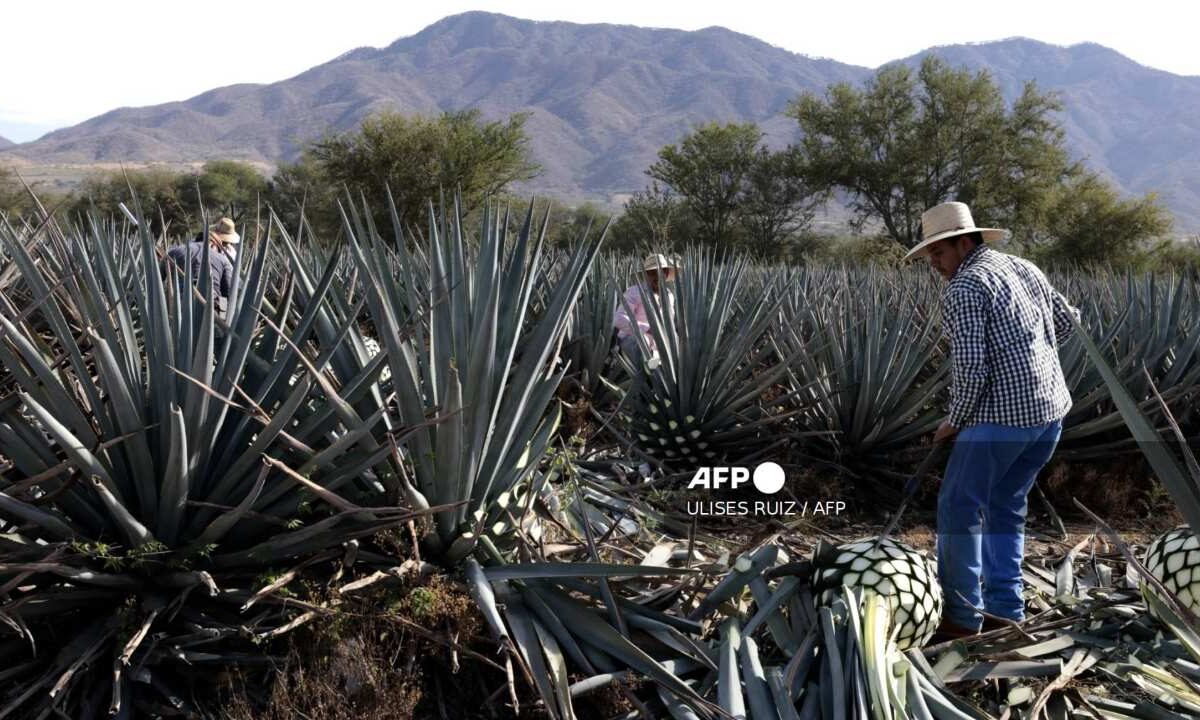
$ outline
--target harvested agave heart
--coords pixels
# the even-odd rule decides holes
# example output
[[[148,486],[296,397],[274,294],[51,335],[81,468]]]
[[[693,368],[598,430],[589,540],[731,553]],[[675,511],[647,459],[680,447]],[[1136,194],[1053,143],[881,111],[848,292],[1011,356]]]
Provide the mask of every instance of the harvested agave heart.
[[[1194,612],[1200,611],[1200,540],[1187,525],[1182,525],[1162,534],[1149,545],[1144,560],[1145,567],[1163,586],[1176,595],[1184,606]],[[1149,585],[1143,584],[1143,593],[1155,592]],[[1152,613],[1155,605],[1149,604]]]
[[[382,351],[381,343],[376,339],[367,335],[362,335],[362,341],[367,352],[368,358],[373,358]],[[385,364],[384,368],[380,371],[379,381],[386,381],[390,379],[391,375],[390,367]]]
[[[855,587],[876,593],[887,600],[891,610],[895,641],[900,650],[921,647],[929,641],[940,622],[942,609],[942,594],[935,567],[926,556],[911,546],[887,537],[875,548],[876,538],[867,538],[836,546],[822,544],[816,549],[813,559],[813,591],[818,604],[830,604],[837,597],[841,586]]]

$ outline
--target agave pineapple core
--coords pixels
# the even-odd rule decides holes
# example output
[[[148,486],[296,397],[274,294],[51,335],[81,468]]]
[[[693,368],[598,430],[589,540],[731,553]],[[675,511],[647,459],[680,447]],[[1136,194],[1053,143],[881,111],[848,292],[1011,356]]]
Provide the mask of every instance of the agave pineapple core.
[[[887,537],[874,549],[876,538],[866,538],[835,547],[824,546],[818,549],[813,558],[813,588],[819,604],[830,604],[838,596],[840,586],[859,587],[874,592],[886,600],[891,611],[895,640],[900,651],[921,646],[929,641],[941,620],[942,594],[933,564],[915,548]]]
[[[1200,540],[1188,526],[1179,526],[1161,535],[1148,547],[1144,563],[1149,572],[1165,587],[1177,596],[1182,604],[1193,612],[1200,611],[1200,549]],[[1153,592],[1149,586],[1144,586],[1144,592]]]
[[[362,341],[367,353],[368,358],[373,358],[381,352],[382,348],[380,342],[376,339],[366,335],[361,335]],[[390,379],[391,375],[390,367],[385,365],[379,376],[380,381],[386,381]]]

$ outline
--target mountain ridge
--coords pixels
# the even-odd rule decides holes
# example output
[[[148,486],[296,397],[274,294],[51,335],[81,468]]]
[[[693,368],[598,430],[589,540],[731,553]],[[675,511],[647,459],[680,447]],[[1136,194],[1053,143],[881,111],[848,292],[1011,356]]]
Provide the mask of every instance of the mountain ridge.
[[[304,142],[326,132],[352,129],[369,113],[382,109],[426,113],[475,107],[491,120],[526,111],[534,156],[545,170],[523,190],[559,197],[616,200],[646,185],[645,171],[662,145],[676,141],[698,122],[757,121],[774,145],[795,140],[797,129],[781,112],[801,92],[822,92],[833,82],[861,83],[875,74],[873,69],[793,52],[718,26],[689,31],[621,25],[534,21],[478,11],[449,16],[381,48],[357,47],[289,78],[269,84],[238,84],[213,89],[181,101],[137,108],[119,108],[0,153],[38,163],[90,163],[120,161],[196,162],[220,157],[272,163],[295,158]],[[1064,98],[1062,120],[1071,150],[1128,193],[1158,190],[1184,229],[1200,229],[1200,79],[1148,68],[1094,42],[1062,47],[1022,37],[998,41],[940,46],[892,61],[914,65],[932,51],[956,66],[988,70],[1010,102],[1029,78]]]

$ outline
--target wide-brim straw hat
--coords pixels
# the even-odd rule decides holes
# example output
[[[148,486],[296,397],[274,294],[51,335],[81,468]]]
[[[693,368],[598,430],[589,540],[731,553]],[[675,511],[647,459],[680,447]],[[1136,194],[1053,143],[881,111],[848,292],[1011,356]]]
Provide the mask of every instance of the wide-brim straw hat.
[[[236,231],[234,222],[230,218],[222,217],[216,222],[209,226],[210,232],[218,236],[224,243],[231,244],[236,244],[240,243],[240,236]]]
[[[667,269],[677,269],[681,266],[676,259],[660,254],[651,254],[646,257],[643,264],[643,272],[656,271]]]
[[[922,240],[905,255],[905,261],[925,255],[929,250],[931,245],[942,240],[971,233],[979,232],[986,243],[1002,239],[1006,231],[1002,229],[976,227],[968,205],[960,202],[946,202],[930,208],[923,213],[921,219]]]

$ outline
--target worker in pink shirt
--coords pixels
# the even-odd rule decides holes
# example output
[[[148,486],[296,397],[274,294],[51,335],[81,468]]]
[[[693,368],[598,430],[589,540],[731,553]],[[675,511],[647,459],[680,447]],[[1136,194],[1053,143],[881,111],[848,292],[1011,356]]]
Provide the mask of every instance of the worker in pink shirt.
[[[679,266],[677,261],[660,254],[653,254],[645,258],[643,266],[644,281],[627,288],[614,313],[614,325],[617,330],[618,343],[624,354],[638,365],[641,352],[636,336],[640,334],[649,354],[647,363],[652,370],[659,365],[657,349],[647,314],[650,310],[646,296],[653,292],[666,322],[674,316],[675,300],[671,286]]]

